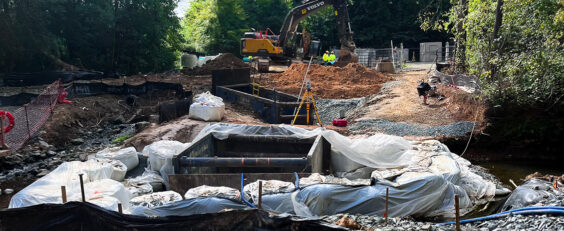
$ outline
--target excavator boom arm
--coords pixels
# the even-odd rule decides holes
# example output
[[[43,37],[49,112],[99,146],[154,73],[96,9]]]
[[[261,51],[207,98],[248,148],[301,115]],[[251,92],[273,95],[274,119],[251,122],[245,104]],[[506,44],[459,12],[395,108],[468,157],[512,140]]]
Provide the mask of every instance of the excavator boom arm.
[[[292,46],[288,41],[289,36],[297,30],[298,24],[308,16],[330,5],[334,6],[334,14],[336,18],[336,22],[338,27],[338,34],[341,45],[341,50],[345,50],[351,53],[354,53],[355,45],[353,39],[353,33],[350,26],[350,21],[347,8],[347,0],[313,0],[305,3],[292,9],[287,15],[281,30],[279,40],[282,47],[287,48]]]

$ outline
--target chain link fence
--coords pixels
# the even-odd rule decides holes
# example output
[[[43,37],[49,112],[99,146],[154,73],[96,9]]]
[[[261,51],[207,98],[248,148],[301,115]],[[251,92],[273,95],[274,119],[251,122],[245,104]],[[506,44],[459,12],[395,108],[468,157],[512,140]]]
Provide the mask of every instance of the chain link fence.
[[[64,90],[63,86],[60,81],[55,81],[55,82],[47,86],[44,91],[29,103],[13,111],[12,114],[15,119],[15,125],[11,131],[5,134],[5,142],[13,153],[21,148],[27,140],[43,126],[49,117],[57,102],[58,97]],[[5,118],[4,123],[8,121]]]
[[[433,44],[437,46],[427,46],[423,42],[419,48],[403,48],[395,47],[394,49],[388,48],[377,49],[373,48],[358,48],[354,51],[358,56],[360,64],[368,68],[377,68],[379,62],[394,62],[396,68],[401,67],[402,63],[413,62],[431,62],[448,63],[454,60],[455,52],[455,47],[446,42],[443,46],[440,42]]]

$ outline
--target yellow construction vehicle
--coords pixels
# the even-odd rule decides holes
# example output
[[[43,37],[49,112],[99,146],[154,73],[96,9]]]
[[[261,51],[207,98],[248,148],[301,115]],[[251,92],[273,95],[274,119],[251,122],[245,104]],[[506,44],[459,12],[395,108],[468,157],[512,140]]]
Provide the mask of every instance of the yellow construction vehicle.
[[[312,54],[319,50],[320,46],[319,41],[312,41],[304,29],[303,33],[297,32],[298,24],[308,16],[332,4],[338,28],[338,34],[341,45],[339,56],[339,64],[345,64],[358,61],[358,56],[354,53],[355,47],[353,39],[353,33],[350,26],[350,21],[347,9],[347,0],[312,0],[304,3],[292,9],[287,15],[279,35],[277,35],[270,30],[260,31],[246,32],[241,40],[241,55],[246,56],[256,56],[262,58],[259,61],[259,69],[264,71],[268,69],[269,63],[273,61],[277,63],[284,62],[289,65],[292,59],[308,56],[315,56],[318,54]]]

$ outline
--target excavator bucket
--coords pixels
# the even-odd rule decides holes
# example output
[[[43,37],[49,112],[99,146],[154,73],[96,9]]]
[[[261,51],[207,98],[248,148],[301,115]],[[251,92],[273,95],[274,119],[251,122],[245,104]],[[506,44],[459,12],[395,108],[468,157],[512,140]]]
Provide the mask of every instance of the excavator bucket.
[[[355,53],[347,49],[341,49],[339,53],[339,59],[334,65],[334,66],[343,67],[350,63],[357,63],[358,61],[358,55]]]

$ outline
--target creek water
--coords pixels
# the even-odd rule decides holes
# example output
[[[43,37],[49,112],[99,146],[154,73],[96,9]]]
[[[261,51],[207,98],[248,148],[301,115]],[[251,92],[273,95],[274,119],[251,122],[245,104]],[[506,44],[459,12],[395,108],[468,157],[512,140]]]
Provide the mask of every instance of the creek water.
[[[511,178],[518,186],[522,183],[527,175],[532,174],[536,172],[543,174],[560,175],[564,174],[564,164],[553,161],[514,161],[507,160],[503,161],[474,162],[472,162],[489,170],[489,172],[499,178],[502,182],[508,186],[513,187],[513,184],[509,183]]]

